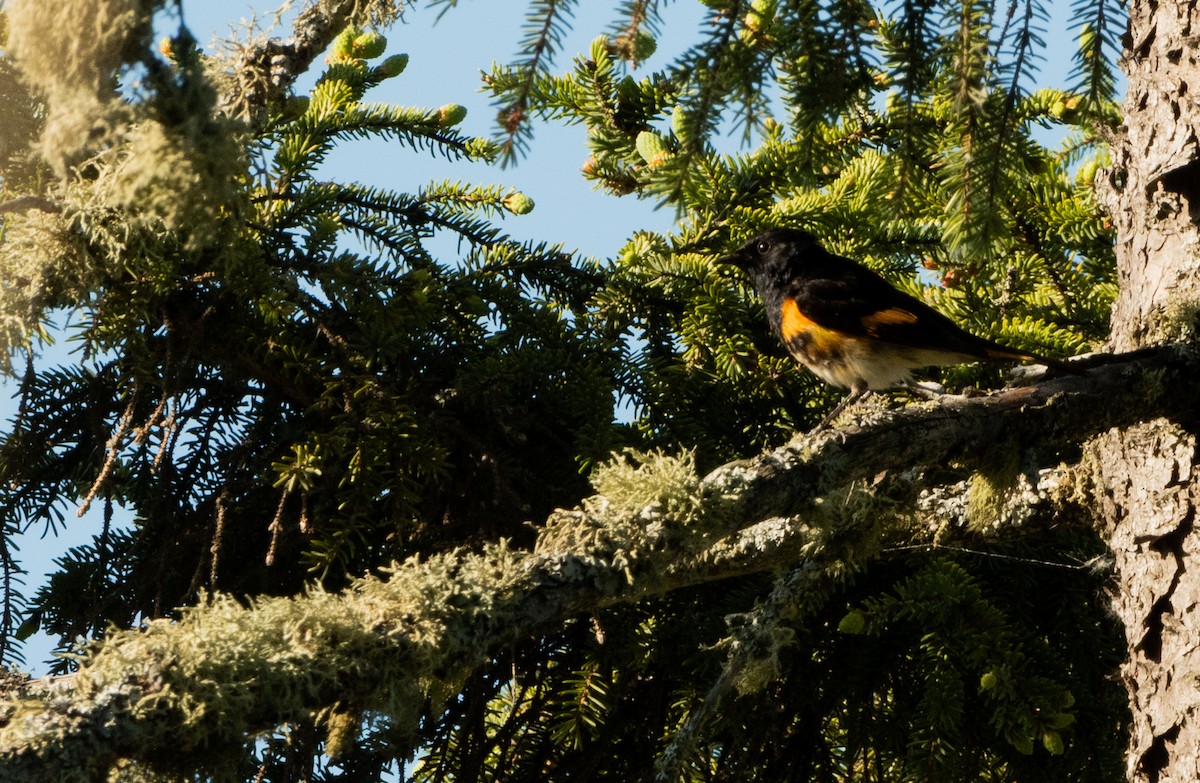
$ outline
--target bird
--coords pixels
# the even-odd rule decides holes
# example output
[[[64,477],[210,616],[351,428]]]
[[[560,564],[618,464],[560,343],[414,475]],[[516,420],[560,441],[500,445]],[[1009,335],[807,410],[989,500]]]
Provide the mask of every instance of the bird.
[[[848,390],[848,394],[814,429],[825,429],[839,414],[870,391],[905,386],[918,391],[927,391],[912,380],[911,371],[926,367],[986,361],[1030,361],[1073,374],[1082,372],[1067,363],[1008,347],[972,334],[927,304],[899,290],[875,272],[854,261],[827,251],[812,233],[792,228],[775,228],[759,234],[717,262],[737,266],[748,275],[762,299],[772,329],[793,357],[827,383]]]

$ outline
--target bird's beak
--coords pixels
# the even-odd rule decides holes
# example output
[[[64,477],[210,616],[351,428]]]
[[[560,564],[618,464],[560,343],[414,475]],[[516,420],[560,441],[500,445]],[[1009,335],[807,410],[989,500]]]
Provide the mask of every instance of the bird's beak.
[[[720,257],[716,260],[716,264],[732,265],[743,269],[746,263],[746,259],[740,250],[731,254]]]

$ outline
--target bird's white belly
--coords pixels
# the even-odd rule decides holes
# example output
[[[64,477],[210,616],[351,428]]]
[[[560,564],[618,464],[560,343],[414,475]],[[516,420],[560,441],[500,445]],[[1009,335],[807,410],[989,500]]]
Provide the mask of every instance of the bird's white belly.
[[[972,361],[974,357],[968,357],[958,354],[892,345],[881,345],[856,339],[842,341],[838,354],[820,357],[796,355],[798,359],[823,380],[840,388],[880,390],[908,383],[913,370],[933,365],[954,364]]]

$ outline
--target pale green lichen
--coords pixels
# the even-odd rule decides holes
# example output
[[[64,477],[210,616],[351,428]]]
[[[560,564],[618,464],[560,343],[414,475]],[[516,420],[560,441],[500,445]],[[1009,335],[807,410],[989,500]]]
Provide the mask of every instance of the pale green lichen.
[[[593,487],[611,513],[618,515],[632,515],[649,510],[669,515],[683,525],[695,518],[703,508],[699,493],[700,480],[696,470],[694,453],[686,451],[674,456],[658,450],[640,451],[629,449],[597,467],[591,478]]]
[[[1070,490],[1062,487],[1058,469],[1037,470],[1032,464],[1021,461],[1028,455],[1014,442],[1002,441],[994,444],[981,458],[979,470],[970,477],[966,495],[965,520],[969,528],[977,532],[1022,525],[1051,508],[1061,508]]]
[[[1013,443],[1001,442],[983,455],[979,462],[981,467],[971,478],[968,489],[966,513],[969,526],[977,531],[995,524],[1003,515],[1009,494],[1015,485],[1019,474],[1019,450]]]
[[[169,129],[154,121],[132,125],[125,131],[125,144],[107,156],[101,175],[89,189],[100,206],[115,207],[125,212],[131,221],[153,232],[172,233],[185,250],[196,250],[219,242],[241,206],[242,195],[241,178],[245,176],[246,164],[241,149],[228,129],[210,128],[206,118],[197,118],[180,126]]]
[[[41,0],[9,0],[6,6],[9,22],[9,50],[27,79],[44,95],[48,111],[41,141],[42,156],[62,174],[89,148],[96,148],[120,122],[121,105],[116,99],[116,73],[124,66],[135,61],[150,45],[152,34],[151,18],[158,4],[147,0],[62,0],[50,4]]]
[[[32,209],[5,215],[0,236],[0,316],[0,372],[11,373],[11,350],[28,344],[36,336],[41,335],[43,314],[47,309],[77,303],[85,297],[88,290],[98,282],[99,269],[75,225],[63,214]]]
[[[1,176],[6,187],[36,192],[37,205],[4,214],[0,248],[0,359],[6,366],[12,349],[26,344],[39,331],[47,309],[76,306],[95,294],[103,280],[135,277],[147,292],[177,283],[180,270],[203,254],[207,271],[223,273],[239,269],[248,257],[235,237],[246,201],[247,162],[240,127],[216,113],[216,94],[204,71],[205,61],[186,36],[172,42],[169,63],[163,63],[151,50],[151,17],[161,3],[144,0],[66,0],[54,3],[14,0],[5,6],[10,24],[5,52],[38,99],[23,109],[41,122],[42,133],[34,149],[44,163],[38,168],[6,158]],[[148,72],[137,84],[121,82],[128,65],[145,64]],[[47,184],[45,165],[60,176]],[[27,138],[36,130],[36,123],[22,125]],[[26,170],[41,172],[36,178],[21,173]]]
[[[76,187],[87,192],[63,199],[126,212],[132,220],[155,224],[155,230],[176,232],[180,245],[193,249],[222,239],[217,226],[239,207],[246,166],[237,126],[216,116],[216,94],[204,70],[204,60],[189,40],[179,40],[170,65],[163,64],[152,51],[152,15],[161,3],[148,0],[66,0],[49,4],[35,0],[13,0],[7,7],[10,20],[9,48],[19,69],[43,98],[47,112],[39,147],[42,158],[61,176],[68,188]],[[138,84],[119,87],[123,70],[140,62],[150,70]]]
[[[1200,330],[1200,301],[1194,298],[1176,296],[1168,300],[1161,318],[1155,326],[1156,335],[1152,341],[1158,343],[1176,342],[1184,343],[1193,341]]]
[[[730,661],[726,664],[731,675],[731,684],[739,695],[744,696],[761,691],[780,678],[782,670],[780,654],[788,647],[794,644],[795,632],[793,628],[781,623],[778,615],[760,616],[757,612],[742,617],[744,621],[759,624],[749,633],[736,633],[718,644],[729,653]]]
[[[592,476],[592,482],[597,494],[584,500],[579,511],[557,511],[548,521],[538,540],[536,552],[577,551],[611,558],[616,565],[627,563],[644,550],[660,548],[686,537],[698,546],[703,536],[682,536],[681,529],[698,525],[705,512],[693,455],[687,452],[675,457],[660,451],[642,452],[630,448],[597,467]],[[631,582],[635,577],[630,571],[625,578]]]
[[[15,704],[0,731],[0,747],[38,756],[53,756],[56,767],[76,769],[89,780],[99,749],[112,738],[81,728],[70,743],[62,744],[60,732],[44,730],[66,704],[72,704],[80,722],[92,714],[114,714],[121,745],[145,749],[151,764],[119,765],[110,771],[110,781],[163,780],[200,764],[213,780],[234,769],[261,731],[284,731],[286,724],[306,720],[326,729],[332,755],[354,743],[363,713],[387,714],[397,742],[417,744],[416,729],[421,710],[456,694],[469,670],[483,659],[501,631],[529,622],[525,591],[531,556],[500,543],[478,554],[450,553],[396,565],[386,579],[365,578],[340,595],[314,589],[302,598],[264,598],[248,607],[228,597],[211,596],[173,620],[153,620],[137,630],[115,632],[86,655],[79,674],[60,681],[49,695]],[[169,754],[155,754],[154,748],[172,748]]]

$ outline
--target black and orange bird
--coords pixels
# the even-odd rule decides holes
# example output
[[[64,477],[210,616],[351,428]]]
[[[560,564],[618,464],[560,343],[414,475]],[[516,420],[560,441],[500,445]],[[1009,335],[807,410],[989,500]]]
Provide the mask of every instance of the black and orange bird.
[[[792,229],[772,229],[757,236],[718,262],[736,265],[748,274],[762,298],[772,328],[794,358],[828,383],[850,391],[817,427],[821,429],[867,392],[901,386],[920,389],[911,379],[911,371],[925,367],[987,361],[1030,361],[1071,373],[1081,372],[1065,363],[1001,345],[971,334],[923,302],[893,287],[884,278],[855,262],[826,251],[811,233]]]

